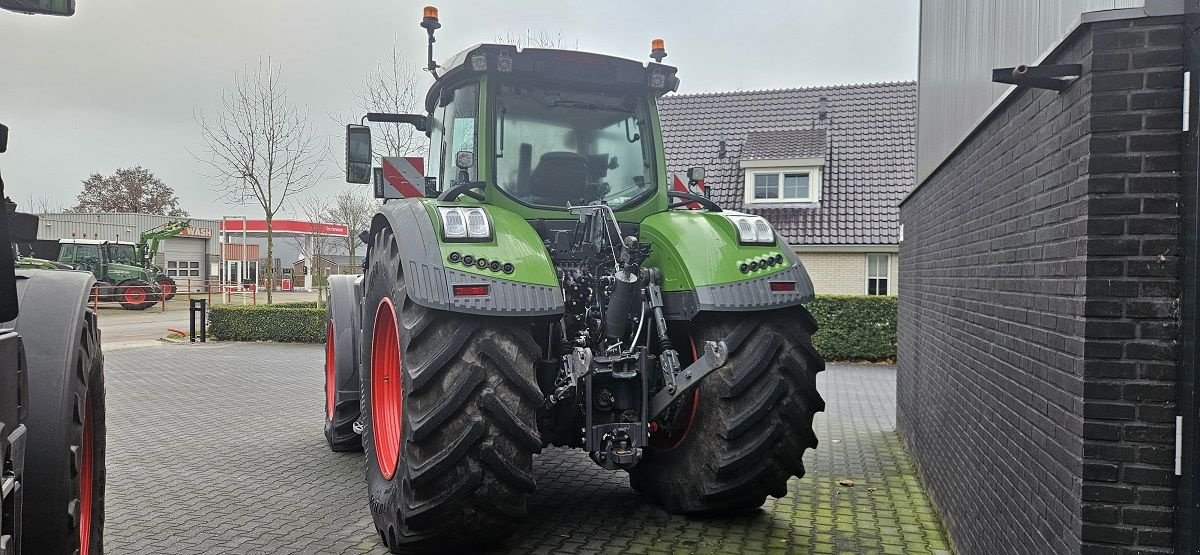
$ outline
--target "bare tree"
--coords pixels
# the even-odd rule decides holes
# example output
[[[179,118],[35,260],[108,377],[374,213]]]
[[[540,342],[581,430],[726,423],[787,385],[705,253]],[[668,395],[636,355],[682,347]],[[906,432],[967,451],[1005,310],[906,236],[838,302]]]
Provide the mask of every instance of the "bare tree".
[[[379,208],[380,204],[377,200],[365,194],[364,190],[348,189],[334,197],[333,202],[325,211],[324,218],[330,222],[346,226],[350,230],[345,240],[346,252],[352,257],[356,256],[357,247],[361,242],[358,236],[363,231],[368,229],[373,216]]]
[[[421,101],[423,90],[418,78],[419,74],[415,65],[404,58],[401,51],[394,44],[390,53],[380,60],[375,70],[367,76],[361,89],[355,91],[359,112],[422,113]],[[423,156],[427,149],[427,141],[422,132],[416,130],[411,124],[387,123],[373,126],[380,132],[373,144],[373,155],[377,157],[386,156]]]
[[[543,48],[562,49],[566,48],[578,50],[579,46],[577,39],[573,47],[564,46],[563,37],[561,32],[553,34],[543,30],[539,31],[535,31],[528,29],[518,35],[510,31],[501,35],[497,35],[496,40],[498,43],[512,45],[522,48]]]
[[[44,214],[61,213],[66,211],[66,206],[58,199],[52,198],[48,195],[36,195],[29,193],[23,206],[19,207],[24,211],[36,214]]]
[[[150,171],[140,166],[136,166],[129,168],[119,168],[114,174],[107,176],[95,173],[82,182],[83,187],[77,198],[77,205],[71,210],[75,212],[116,212],[154,214],[172,216],[186,216],[187,212],[178,207],[179,201],[173,189],[158,178]]]
[[[308,122],[308,114],[290,102],[278,69],[269,57],[255,69],[247,68],[236,74],[233,86],[223,92],[218,114],[212,120],[199,111],[194,118],[200,128],[205,155],[196,158],[210,169],[209,177],[217,181],[216,190],[222,199],[237,204],[255,202],[263,209],[267,233],[267,258],[266,262],[267,300],[271,304],[274,279],[273,219],[291,196],[311,188],[321,176],[321,162],[327,148]]]

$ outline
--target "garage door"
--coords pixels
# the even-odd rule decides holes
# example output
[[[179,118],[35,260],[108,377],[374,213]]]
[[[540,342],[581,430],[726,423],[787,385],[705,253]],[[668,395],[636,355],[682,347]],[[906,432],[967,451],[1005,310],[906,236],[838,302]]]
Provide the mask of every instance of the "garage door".
[[[166,239],[160,249],[165,273],[169,276],[177,279],[184,278],[190,278],[194,280],[202,280],[206,278],[206,239],[176,237]]]

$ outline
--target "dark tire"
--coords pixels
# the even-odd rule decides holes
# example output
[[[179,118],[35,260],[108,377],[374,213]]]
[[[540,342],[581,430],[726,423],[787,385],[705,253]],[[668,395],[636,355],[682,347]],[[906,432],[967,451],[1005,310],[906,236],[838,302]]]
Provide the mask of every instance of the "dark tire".
[[[119,284],[116,288],[116,292],[118,300],[123,308],[127,310],[144,310],[151,307],[155,304],[153,288],[146,282],[139,280],[127,280]]]
[[[695,398],[684,398],[676,412],[686,425],[672,427],[673,438],[661,437],[672,426],[664,426],[659,436],[652,435],[652,446],[642,461],[630,471],[631,484],[650,501],[660,503],[667,512],[686,514],[737,512],[760,507],[769,495],[778,498],[786,496],[788,478],[804,476],[803,453],[819,443],[812,429],[813,414],[824,410],[824,403],[816,388],[816,374],[824,369],[824,362],[812,347],[811,336],[816,330],[816,323],[804,308],[794,308],[775,311],[700,316],[691,328],[696,345],[705,340],[725,340],[730,352],[728,364],[703,380]]]
[[[103,551],[105,472],[105,406],[104,361],[95,313],[85,308],[92,277],[73,274],[66,280],[48,280],[42,275],[23,281],[22,312],[15,327],[22,336],[28,360],[29,411],[26,423],[30,431],[26,456],[24,512],[22,516],[24,553],[100,555]]]
[[[324,425],[324,433],[331,451],[357,451],[362,449],[362,437],[352,429],[360,414],[360,387],[356,356],[358,345],[357,335],[360,328],[357,316],[357,301],[354,284],[355,276],[336,275],[329,278],[329,298],[327,304],[327,329],[325,367],[325,385],[326,417]]]
[[[177,286],[176,282],[170,277],[165,275],[160,274],[154,278],[160,288],[161,294],[165,300],[170,301],[175,297]]]
[[[418,306],[408,299],[397,246],[390,229],[384,228],[374,238],[369,258],[363,319],[362,405],[370,507],[376,528],[392,552],[443,550],[488,544],[509,535],[526,512],[526,496],[533,491],[532,456],[542,448],[534,417],[544,398],[531,375],[541,352],[528,327],[513,319],[497,319],[437,311]],[[394,473],[388,473],[389,453],[398,450]],[[392,429],[399,420],[397,444],[387,441]],[[402,375],[400,392],[395,390],[392,371]]]

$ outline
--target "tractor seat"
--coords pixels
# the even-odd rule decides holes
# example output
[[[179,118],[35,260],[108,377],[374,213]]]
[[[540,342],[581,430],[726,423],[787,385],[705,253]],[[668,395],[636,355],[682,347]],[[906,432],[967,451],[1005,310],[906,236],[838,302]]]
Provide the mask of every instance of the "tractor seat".
[[[538,164],[531,174],[530,193],[534,203],[558,206],[564,206],[569,202],[578,202],[586,196],[588,171],[588,159],[586,155],[570,152],[547,152],[540,157]]]

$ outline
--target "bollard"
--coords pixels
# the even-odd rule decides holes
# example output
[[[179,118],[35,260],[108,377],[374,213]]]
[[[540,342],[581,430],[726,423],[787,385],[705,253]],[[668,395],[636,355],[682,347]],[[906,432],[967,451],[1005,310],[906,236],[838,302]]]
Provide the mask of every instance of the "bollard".
[[[200,342],[206,342],[207,333],[206,332],[206,313],[207,303],[205,299],[193,299],[189,301],[189,342],[196,342],[196,318],[198,312],[200,319]]]

